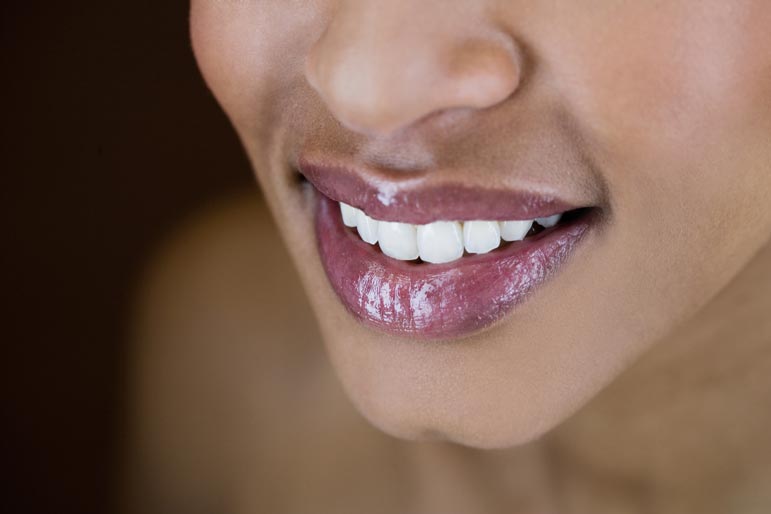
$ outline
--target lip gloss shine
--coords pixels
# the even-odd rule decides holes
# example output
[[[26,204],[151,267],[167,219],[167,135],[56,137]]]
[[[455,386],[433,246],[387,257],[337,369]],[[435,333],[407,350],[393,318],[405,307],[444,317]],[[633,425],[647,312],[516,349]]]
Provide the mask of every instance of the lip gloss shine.
[[[365,243],[343,225],[337,202],[317,193],[316,232],[322,264],[332,287],[348,311],[365,324],[386,332],[421,339],[455,339],[482,329],[492,324],[520,303],[542,283],[551,277],[567,259],[591,226],[591,216],[583,216],[491,253],[466,257],[447,264],[425,264],[396,260],[386,256],[376,247]]]

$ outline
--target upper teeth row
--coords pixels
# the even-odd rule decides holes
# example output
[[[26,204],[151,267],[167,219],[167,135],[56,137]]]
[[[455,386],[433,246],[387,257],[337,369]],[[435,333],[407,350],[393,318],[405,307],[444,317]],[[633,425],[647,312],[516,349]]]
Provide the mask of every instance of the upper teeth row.
[[[553,226],[560,220],[561,214],[530,220],[498,221],[438,221],[423,225],[416,225],[405,223],[380,221],[367,216],[362,210],[340,202],[340,207],[344,224],[349,227],[356,227],[361,239],[370,244],[378,243],[383,253],[393,258],[401,260],[413,260],[418,258],[429,263],[444,263],[453,261],[461,257],[465,249],[468,253],[479,254],[486,253],[498,247],[503,241],[518,241],[524,239],[534,222],[546,228]]]

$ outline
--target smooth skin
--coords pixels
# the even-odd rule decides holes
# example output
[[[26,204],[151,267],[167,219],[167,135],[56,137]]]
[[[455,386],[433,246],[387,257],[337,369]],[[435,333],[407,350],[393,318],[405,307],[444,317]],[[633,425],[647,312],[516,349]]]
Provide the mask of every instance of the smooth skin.
[[[502,448],[498,454],[464,454],[463,458],[498,475],[497,458],[530,449],[546,468],[541,505],[525,512],[759,512],[771,507],[771,446],[767,441],[771,379],[771,249],[771,18],[771,7],[766,1],[559,1],[241,1],[193,0],[191,14],[193,46],[204,77],[241,137],[282,237],[297,268],[337,376],[358,410],[379,429],[406,440],[436,439],[475,448]],[[404,170],[432,164],[438,181],[444,168],[475,169],[453,179],[475,185],[502,184],[529,171],[496,162],[496,150],[534,138],[557,143],[568,134],[595,166],[605,223],[588,238],[561,274],[493,328],[459,341],[418,344],[363,328],[343,308],[328,285],[316,253],[310,201],[291,171],[292,156],[302,147],[329,148]],[[554,170],[548,180],[559,180],[564,170]],[[440,453],[457,447],[442,442]]]

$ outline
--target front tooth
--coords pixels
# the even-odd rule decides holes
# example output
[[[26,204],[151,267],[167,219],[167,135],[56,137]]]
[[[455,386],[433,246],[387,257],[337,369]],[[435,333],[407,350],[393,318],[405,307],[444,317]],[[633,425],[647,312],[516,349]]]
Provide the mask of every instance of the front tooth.
[[[561,218],[562,214],[560,213],[548,217],[540,218],[536,218],[535,221],[540,225],[545,228],[549,228],[557,224]]]
[[[357,213],[357,229],[360,236],[365,242],[373,245],[377,243],[378,239],[378,221],[373,219],[366,215],[363,211],[359,210]]]
[[[494,221],[468,221],[463,224],[463,234],[465,249],[470,253],[479,254],[486,253],[496,248],[500,245],[500,228],[498,222]]]
[[[500,222],[500,230],[501,238],[506,241],[519,241],[525,238],[526,235],[530,230],[533,224],[533,220],[514,220],[510,221],[506,221]]]
[[[345,203],[340,202],[340,206],[343,222],[347,227],[357,227],[358,214],[360,210]]]
[[[415,226],[410,224],[395,222],[388,222],[380,221],[378,227],[378,237],[379,245],[383,253],[390,257],[401,260],[413,260],[418,258],[419,254],[417,243],[417,230]]]
[[[462,226],[457,222],[440,221],[417,226],[417,244],[420,258],[424,261],[431,263],[444,263],[453,261],[461,257],[464,251]]]

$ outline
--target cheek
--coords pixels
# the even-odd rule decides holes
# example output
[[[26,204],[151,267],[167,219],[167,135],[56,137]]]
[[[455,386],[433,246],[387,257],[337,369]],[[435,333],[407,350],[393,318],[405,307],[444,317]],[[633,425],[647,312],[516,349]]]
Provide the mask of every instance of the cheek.
[[[249,118],[248,114],[255,102],[251,97],[260,90],[261,78],[253,71],[260,68],[256,65],[264,59],[264,53],[248,38],[244,38],[245,28],[241,18],[233,10],[241,11],[242,8],[221,7],[215,2],[201,0],[191,2],[190,26],[192,47],[198,66],[207,85],[230,120],[237,129]]]
[[[288,92],[302,78],[303,62],[307,49],[318,36],[325,14],[314,3],[285,0],[261,0],[257,2],[222,2],[206,0],[193,0],[191,5],[190,28],[194,53],[205,81],[242,137],[247,131],[252,139],[273,125],[270,116],[281,110],[275,108],[275,103],[285,101],[291,96]]]
[[[687,316],[715,295],[771,236],[771,204],[767,198],[771,190],[771,30],[770,9],[759,2],[707,2],[697,15],[687,10],[684,2],[672,1],[654,12],[642,1],[600,23],[596,18],[582,22],[578,14],[570,32],[556,35],[549,50],[555,80],[584,133],[590,154],[607,180],[611,196],[614,228],[608,232],[606,264],[609,288],[622,284],[629,293],[626,303],[638,312],[620,312],[618,319],[639,319],[642,326],[662,326]]]
[[[576,28],[561,44],[564,50],[568,42],[572,45],[560,71],[565,96],[593,134],[607,146],[633,157],[649,155],[653,151],[665,151],[699,143],[700,136],[720,135],[719,128],[745,124],[749,118],[758,118],[757,109],[761,104],[769,115],[768,95],[771,82],[771,31],[766,29],[771,23],[771,9],[756,2],[703,2],[703,8],[694,13],[691,3],[673,1],[653,10],[643,2],[620,15],[612,12],[605,20],[594,19]]]
[[[696,13],[684,2],[671,2],[654,11],[641,5],[600,25],[609,27],[592,36],[573,33],[575,45],[561,70],[568,88],[563,92],[584,128],[594,156],[607,176],[619,225],[624,223],[650,251],[675,258],[694,258],[695,249],[705,250],[701,257],[724,269],[740,255],[745,256],[769,237],[771,220],[765,197],[771,189],[769,166],[771,152],[771,34],[771,10],[761,2],[708,2]],[[745,219],[761,223],[759,227],[744,223]]]

